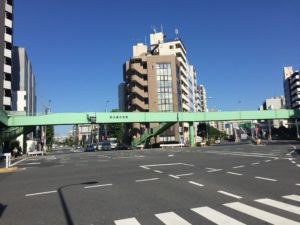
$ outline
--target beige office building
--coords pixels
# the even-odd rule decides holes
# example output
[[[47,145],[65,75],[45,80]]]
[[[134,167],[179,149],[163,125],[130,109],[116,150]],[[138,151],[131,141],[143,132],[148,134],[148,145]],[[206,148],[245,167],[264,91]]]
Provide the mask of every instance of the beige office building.
[[[124,91],[125,111],[136,112],[184,112],[195,111],[195,86],[197,85],[196,72],[194,68],[188,64],[185,47],[180,39],[176,38],[172,41],[166,41],[163,32],[150,34],[150,47],[142,43],[139,43],[133,46],[133,56],[124,65],[123,78],[125,85]],[[189,133],[188,128],[188,124],[187,123],[176,124],[161,134],[155,141],[164,142],[188,142]],[[139,137],[143,132],[160,125],[157,123],[133,123],[128,126],[128,137],[132,138]],[[194,79],[189,81],[189,77]]]

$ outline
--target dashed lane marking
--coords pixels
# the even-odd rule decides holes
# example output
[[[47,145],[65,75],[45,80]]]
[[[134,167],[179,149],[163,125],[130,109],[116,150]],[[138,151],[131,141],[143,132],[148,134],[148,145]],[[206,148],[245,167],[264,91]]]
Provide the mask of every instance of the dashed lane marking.
[[[154,170],[154,172],[162,174],[160,173],[164,173],[162,171],[158,170]]]
[[[176,179],[177,179],[181,178],[175,175],[170,174],[169,176]]]
[[[242,176],[243,174],[232,172],[226,172],[226,173],[239,176]]]
[[[193,181],[189,181],[189,183],[197,186],[203,187],[204,185]]]
[[[259,162],[254,162],[256,163],[251,163],[251,165],[257,165],[261,163]]]
[[[242,197],[231,193],[220,190],[216,192],[229,196],[234,198],[241,199]]]
[[[101,184],[99,185],[86,186],[83,188],[87,189],[92,188],[104,187],[108,186],[112,186],[112,184]]]
[[[25,197],[33,196],[40,195],[48,194],[53,193],[57,193],[56,189],[55,191],[40,192],[38,193],[26,194]]]
[[[255,176],[256,179],[258,179],[270,181],[276,182],[278,180],[274,179],[268,178],[263,177]]]
[[[239,165],[241,166],[236,166],[231,168],[237,169],[238,168],[242,168],[246,166],[244,165]]]
[[[174,176],[180,177],[185,176],[190,176],[195,174],[193,173],[188,173],[184,174],[179,174]]]
[[[157,180],[160,178],[151,178],[147,179],[135,180],[135,182],[144,182]]]
[[[270,162],[272,160],[265,160],[265,162]]]

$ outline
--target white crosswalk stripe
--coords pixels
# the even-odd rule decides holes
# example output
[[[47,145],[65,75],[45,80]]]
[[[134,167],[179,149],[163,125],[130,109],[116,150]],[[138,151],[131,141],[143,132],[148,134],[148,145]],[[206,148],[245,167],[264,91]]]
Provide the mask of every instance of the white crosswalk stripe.
[[[266,199],[258,199],[254,201],[271,206],[277,208],[300,215],[300,207],[299,207],[285,203],[270,199],[264,198]]]
[[[281,196],[284,198],[291,200],[300,202],[300,196],[298,195],[296,195],[292,194],[294,195]]]
[[[209,220],[217,224],[228,225],[244,225],[244,223],[238,221],[228,216],[213,209],[209,207],[200,207],[198,208],[192,208],[191,210],[195,212]]]
[[[292,225],[300,225],[300,223],[283,217],[273,214],[245,204],[238,202],[234,202],[232,203],[228,203],[223,205],[225,206],[243,213],[254,217],[269,223],[276,225],[285,225],[283,224]]]
[[[125,219],[117,220],[114,221],[115,225],[142,225],[134,218],[129,218]]]
[[[177,213],[171,212],[167,212],[165,213],[155,214],[155,216],[165,224],[168,225],[190,225],[192,224],[188,222],[176,214]]]

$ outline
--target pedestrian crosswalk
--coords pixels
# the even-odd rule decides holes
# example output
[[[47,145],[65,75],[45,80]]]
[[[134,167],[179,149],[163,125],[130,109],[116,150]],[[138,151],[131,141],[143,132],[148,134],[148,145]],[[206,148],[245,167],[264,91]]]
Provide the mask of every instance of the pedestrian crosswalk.
[[[258,199],[254,200],[255,206],[248,203],[246,204],[239,201],[224,204],[218,208],[218,210],[208,206],[203,206],[195,208],[191,208],[190,210],[198,215],[204,219],[214,224],[223,225],[243,225],[247,223],[247,221],[243,221],[243,216],[241,215],[246,215],[252,217],[265,223],[277,225],[300,225],[300,219],[296,221],[294,216],[292,219],[288,217],[292,214],[300,215],[300,208],[297,204],[299,205],[300,199],[300,195],[293,194],[289,195],[283,196],[280,201],[268,198]],[[161,223],[167,225],[192,225],[192,223],[188,221],[188,218],[184,218],[174,212],[170,211],[168,212],[159,213],[154,215]],[[142,220],[132,217],[133,218],[120,219],[114,221],[116,225],[141,225]],[[237,213],[242,214],[235,219],[230,215],[226,215],[225,211],[228,213],[228,208],[234,212],[233,216]],[[266,211],[265,208],[269,210],[276,209],[275,211],[281,210],[283,213],[277,215],[272,212]],[[284,217],[281,215],[285,212],[288,212],[289,216]],[[256,205],[266,206],[263,209]],[[298,215],[296,218],[300,218]],[[223,206],[225,210],[223,211]]]

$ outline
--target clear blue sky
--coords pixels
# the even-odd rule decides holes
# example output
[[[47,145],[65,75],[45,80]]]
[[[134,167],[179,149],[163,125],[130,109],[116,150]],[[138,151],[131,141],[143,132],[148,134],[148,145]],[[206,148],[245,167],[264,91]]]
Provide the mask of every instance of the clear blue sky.
[[[180,36],[186,46],[189,60],[196,68],[198,77],[198,83],[206,85],[207,95],[213,97],[208,103],[210,107],[216,107],[221,110],[235,110],[239,109],[254,110],[260,105],[265,98],[278,95],[283,95],[283,66],[291,65],[296,69],[300,69],[300,13],[300,0],[192,0],[156,0],[150,1],[132,0],[112,0],[108,1],[96,0],[15,0],[14,23],[14,44],[26,48],[32,63],[37,82],[38,111],[41,110],[42,98],[46,100],[51,99],[52,112],[69,112],[104,111],[106,99],[110,101],[108,109],[118,108],[118,101],[117,86],[122,80],[122,65],[132,54],[132,45],[138,41],[143,42],[146,34],[148,41],[152,24],[158,28],[162,25],[168,38],[174,38],[174,28],[179,28]]]

